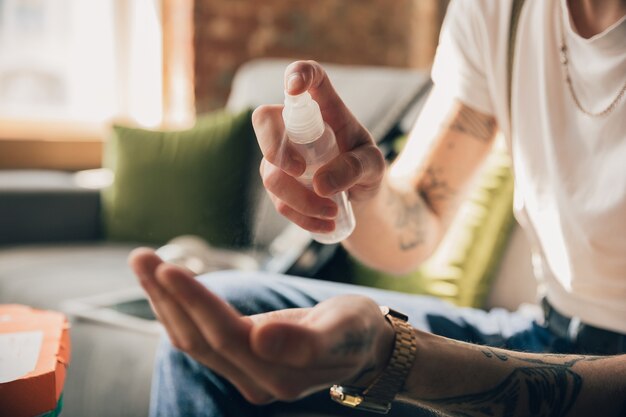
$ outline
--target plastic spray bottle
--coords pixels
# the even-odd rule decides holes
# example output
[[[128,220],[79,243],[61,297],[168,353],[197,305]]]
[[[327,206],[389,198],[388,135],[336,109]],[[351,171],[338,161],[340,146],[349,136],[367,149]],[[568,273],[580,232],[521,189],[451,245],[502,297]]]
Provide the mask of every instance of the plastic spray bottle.
[[[308,91],[296,96],[285,93],[284,109],[282,113],[287,135],[293,147],[302,155],[306,162],[306,170],[301,176],[297,178],[299,182],[311,189],[313,176],[318,169],[340,154],[334,132],[323,120],[319,106],[312,98]],[[312,233],[312,238],[321,243],[328,244],[337,243],[347,238],[353,231],[355,227],[355,219],[351,204],[348,199],[346,191],[336,194],[330,198],[338,205],[338,213],[335,219],[335,229],[328,233]]]

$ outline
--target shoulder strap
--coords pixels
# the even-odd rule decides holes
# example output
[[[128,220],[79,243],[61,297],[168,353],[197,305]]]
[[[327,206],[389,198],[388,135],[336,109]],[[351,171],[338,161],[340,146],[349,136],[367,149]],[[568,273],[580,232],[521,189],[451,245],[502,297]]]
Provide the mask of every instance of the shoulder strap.
[[[509,121],[511,118],[512,90],[512,76],[514,55],[516,42],[517,28],[524,0],[513,0],[512,5],[509,29],[507,63],[507,96],[509,108]]]

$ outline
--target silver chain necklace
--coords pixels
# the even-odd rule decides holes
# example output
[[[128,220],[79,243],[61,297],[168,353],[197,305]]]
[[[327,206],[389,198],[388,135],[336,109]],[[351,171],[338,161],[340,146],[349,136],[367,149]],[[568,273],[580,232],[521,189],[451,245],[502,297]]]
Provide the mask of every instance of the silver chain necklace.
[[[586,115],[593,117],[600,117],[605,116],[612,112],[616,108],[626,91],[626,81],[619,92],[612,102],[604,109],[598,112],[593,112],[584,108],[579,99],[574,89],[569,69],[568,47],[567,47],[564,28],[565,24],[563,21],[564,11],[561,9],[560,24],[561,43],[560,48],[560,59],[563,69],[567,86],[571,96],[577,108]]]

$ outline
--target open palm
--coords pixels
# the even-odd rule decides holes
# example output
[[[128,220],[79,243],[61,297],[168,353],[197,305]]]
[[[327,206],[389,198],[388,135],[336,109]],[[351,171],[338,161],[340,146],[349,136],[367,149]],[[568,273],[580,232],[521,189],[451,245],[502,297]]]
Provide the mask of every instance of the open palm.
[[[353,295],[339,296],[320,303],[312,308],[283,310],[251,316],[243,316],[197,281],[191,272],[170,264],[163,263],[152,250],[139,248],[130,255],[129,262],[150,299],[154,311],[165,327],[172,342],[176,347],[232,382],[247,400],[258,405],[277,400],[291,401],[325,388],[334,383],[348,383],[366,387],[383,368],[390,353],[393,342],[393,329],[387,323],[376,304],[369,298]]]

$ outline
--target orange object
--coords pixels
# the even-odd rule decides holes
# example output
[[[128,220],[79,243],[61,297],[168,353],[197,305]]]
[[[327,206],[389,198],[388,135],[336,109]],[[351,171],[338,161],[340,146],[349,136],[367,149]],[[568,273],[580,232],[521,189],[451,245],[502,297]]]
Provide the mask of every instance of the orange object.
[[[0,370],[0,406],[0,416],[23,417],[37,416],[55,409],[62,392],[70,359],[70,350],[69,323],[65,315],[58,312],[38,310],[26,306],[16,305],[0,305],[0,356],[0,365],[5,368]],[[19,375],[22,369],[26,369],[26,373]]]

